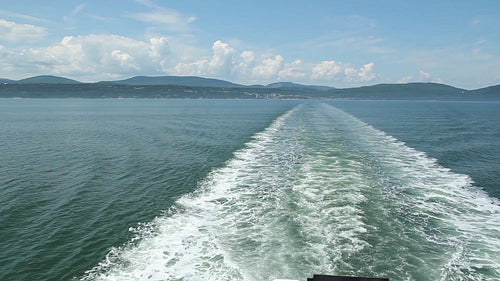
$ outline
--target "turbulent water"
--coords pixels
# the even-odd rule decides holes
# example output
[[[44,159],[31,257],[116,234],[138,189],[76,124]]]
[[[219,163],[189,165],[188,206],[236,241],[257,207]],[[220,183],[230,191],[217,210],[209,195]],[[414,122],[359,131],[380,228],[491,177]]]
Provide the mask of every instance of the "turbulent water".
[[[76,106],[74,101],[59,101],[60,113],[39,113],[54,106],[33,101],[29,105],[35,107],[24,121],[38,123],[26,130],[11,122],[19,118],[19,108],[26,109],[25,101],[8,101],[9,114],[3,114],[0,140],[2,151],[1,186],[0,279],[5,280],[268,280],[280,278],[303,280],[315,273],[387,277],[393,280],[500,280],[500,203],[495,196],[500,176],[490,176],[488,193],[472,182],[471,175],[444,167],[439,161],[348,113],[367,106],[362,101],[356,104],[278,101],[84,101]],[[410,103],[400,103],[397,108],[415,106]],[[441,129],[453,135],[453,127]],[[40,114],[46,117],[42,123],[37,118]],[[388,127],[397,123],[385,120]]]

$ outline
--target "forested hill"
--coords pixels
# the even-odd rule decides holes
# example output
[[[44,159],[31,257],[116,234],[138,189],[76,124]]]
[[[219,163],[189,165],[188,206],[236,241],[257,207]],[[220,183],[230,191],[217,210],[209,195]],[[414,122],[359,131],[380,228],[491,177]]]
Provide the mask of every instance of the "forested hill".
[[[141,76],[136,76],[131,78],[123,80],[111,81],[105,81],[99,83],[116,84],[120,84],[140,86],[147,85],[173,85],[182,86],[205,87],[246,87],[243,85],[237,84],[230,82],[222,80],[217,79],[207,78],[192,76],[159,76],[155,77]]]
[[[74,80],[62,77],[47,75],[40,75],[42,76],[38,76],[22,79],[21,80],[6,82],[8,83],[29,84],[80,84],[81,82]]]
[[[379,100],[417,100],[500,101],[500,85],[474,90],[466,90],[442,84],[430,83],[382,84],[353,88],[336,89],[331,87],[309,86],[292,83],[273,83],[266,86],[259,85],[251,86],[241,85],[222,80],[197,77],[179,77],[173,76],[151,77],[139,76],[124,80],[93,83],[83,83],[65,78],[53,76],[38,76],[16,81],[5,79],[0,79],[0,98],[222,98],[245,99],[328,99]]]

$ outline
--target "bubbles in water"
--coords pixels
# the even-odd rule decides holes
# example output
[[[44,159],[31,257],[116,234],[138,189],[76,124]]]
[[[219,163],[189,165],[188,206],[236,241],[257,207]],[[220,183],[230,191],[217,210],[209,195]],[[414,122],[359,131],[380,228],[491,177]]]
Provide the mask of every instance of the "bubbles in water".
[[[437,165],[436,161],[334,107],[321,104],[304,104],[276,119],[265,131],[259,133],[223,167],[215,170],[201,183],[198,191],[180,198],[171,212],[135,229],[138,237],[122,248],[111,250],[106,260],[87,273],[83,280],[269,280],[284,278],[303,280],[315,273],[390,277],[396,280],[487,280],[499,277],[500,251],[500,205],[472,185],[468,176],[456,174]]]

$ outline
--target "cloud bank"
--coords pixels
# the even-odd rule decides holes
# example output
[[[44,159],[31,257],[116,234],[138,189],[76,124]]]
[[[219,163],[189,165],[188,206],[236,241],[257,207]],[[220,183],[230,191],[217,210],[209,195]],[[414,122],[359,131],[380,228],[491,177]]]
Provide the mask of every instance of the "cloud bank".
[[[173,74],[178,75],[195,75],[208,76],[229,79],[235,81],[258,82],[265,83],[277,81],[295,81],[299,82],[304,81],[319,82],[329,84],[333,84],[337,82],[348,83],[355,83],[372,81],[377,78],[374,68],[375,64],[371,62],[364,65],[358,69],[351,64],[347,63],[333,61],[325,61],[318,63],[305,62],[299,59],[297,59],[292,62],[287,62],[283,56],[278,54],[271,55],[267,54],[257,54],[253,51],[249,50],[237,51],[232,47],[218,39],[212,46],[212,57],[203,58],[193,61],[178,63],[174,68]]]
[[[315,63],[297,59],[289,61],[280,54],[260,54],[250,50],[238,50],[222,40],[215,41],[208,52],[200,56],[200,49],[195,47],[187,48],[176,40],[165,37],[152,37],[145,41],[117,35],[97,34],[76,36],[66,36],[59,42],[50,46],[26,49],[16,52],[0,46],[0,65],[4,70],[13,73],[19,72],[35,74],[40,73],[65,76],[88,82],[142,75],[192,75],[219,78],[245,84],[268,83],[277,81],[312,82],[330,85],[366,82],[374,80],[377,76],[374,70],[375,64],[371,62],[357,68],[351,64],[332,60]]]

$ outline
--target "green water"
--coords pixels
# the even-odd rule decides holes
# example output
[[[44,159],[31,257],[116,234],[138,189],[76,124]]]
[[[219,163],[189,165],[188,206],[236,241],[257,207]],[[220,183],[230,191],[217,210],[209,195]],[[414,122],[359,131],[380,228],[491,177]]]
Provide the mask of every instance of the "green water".
[[[388,277],[392,280],[495,280],[500,278],[500,207],[496,198],[499,175],[477,174],[478,165],[498,165],[494,156],[484,156],[480,147],[496,154],[497,132],[493,118],[497,111],[489,104],[461,107],[453,103],[439,103],[440,111],[428,110],[424,127],[408,116],[406,121],[392,116],[415,115],[427,107],[414,103],[382,104],[279,101],[195,100],[1,100],[0,108],[0,280],[271,280],[277,278],[305,279],[315,273]],[[477,119],[476,123],[462,117],[467,113]],[[474,182],[486,182],[485,192]],[[452,150],[459,156],[444,159]],[[462,154],[470,149],[471,144],[477,153]],[[450,140],[439,148],[439,140]]]

